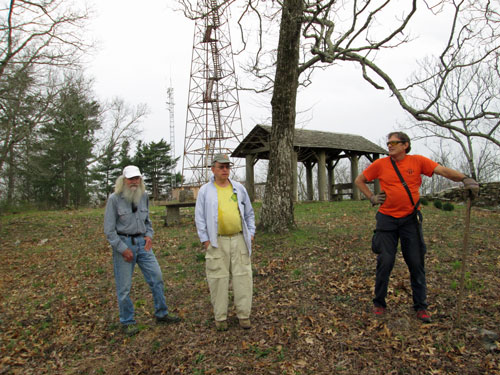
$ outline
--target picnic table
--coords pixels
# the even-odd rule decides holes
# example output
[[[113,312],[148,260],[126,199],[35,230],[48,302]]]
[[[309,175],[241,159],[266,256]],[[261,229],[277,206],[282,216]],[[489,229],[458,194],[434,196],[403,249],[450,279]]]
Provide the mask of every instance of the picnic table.
[[[166,209],[164,219],[164,225],[167,226],[173,225],[179,223],[181,218],[180,208],[185,207],[194,207],[197,201],[186,201],[182,202],[170,201],[166,201],[168,202],[163,202],[158,205],[165,206]]]

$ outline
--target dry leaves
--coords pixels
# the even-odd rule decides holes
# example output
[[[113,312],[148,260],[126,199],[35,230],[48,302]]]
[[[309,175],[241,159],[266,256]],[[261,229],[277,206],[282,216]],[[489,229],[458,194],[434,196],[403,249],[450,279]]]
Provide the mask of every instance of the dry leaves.
[[[462,209],[446,212],[424,207],[425,231],[428,240],[427,271],[430,308],[433,324],[423,325],[414,318],[408,272],[400,255],[393,272],[388,297],[389,309],[386,318],[375,319],[371,312],[375,259],[368,246],[375,212],[364,201],[297,205],[295,212],[299,230],[286,235],[258,234],[253,258],[254,278],[253,329],[246,331],[240,329],[231,304],[228,332],[215,332],[200,248],[190,213],[179,227],[162,228],[161,209],[156,207],[152,215],[155,227],[155,252],[163,270],[168,304],[185,320],[179,325],[165,326],[155,324],[150,291],[138,269],[134,277],[133,294],[140,333],[132,338],[123,336],[119,329],[110,250],[102,233],[102,210],[29,213],[2,217],[2,247],[0,254],[0,374],[347,374],[499,374],[500,352],[493,347],[484,348],[484,330],[498,333],[500,329],[500,222],[498,213],[474,211],[472,216],[471,253],[466,283],[467,289],[462,328],[454,325],[462,232]]]

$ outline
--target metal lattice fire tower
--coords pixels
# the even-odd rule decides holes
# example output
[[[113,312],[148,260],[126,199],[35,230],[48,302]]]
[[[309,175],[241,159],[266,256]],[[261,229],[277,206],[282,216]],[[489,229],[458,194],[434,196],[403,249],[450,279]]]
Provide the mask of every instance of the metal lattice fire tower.
[[[188,103],[187,110],[182,173],[184,177],[184,185],[198,186],[208,181],[211,175],[210,166],[213,155],[219,153],[231,154],[243,138],[243,131],[235,71],[228,20],[229,9],[220,8],[217,0],[199,0],[197,9],[206,16],[196,22],[194,35]],[[239,167],[237,160],[233,160],[235,164],[235,170]]]

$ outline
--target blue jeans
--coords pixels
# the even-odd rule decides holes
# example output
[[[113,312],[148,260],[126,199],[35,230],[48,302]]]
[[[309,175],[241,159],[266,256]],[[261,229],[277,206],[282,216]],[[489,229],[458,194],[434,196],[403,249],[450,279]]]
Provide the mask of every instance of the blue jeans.
[[[136,263],[140,268],[146,281],[150,287],[153,297],[156,317],[162,317],[168,314],[168,310],[164,294],[164,287],[161,270],[156,258],[152,250],[145,251],[144,247],[145,243],[144,237],[141,236],[133,238],[124,236],[120,236],[122,240],[127,244],[128,248],[132,250],[134,256],[132,262],[126,262],[121,254],[117,251],[113,251],[113,262],[117,296],[119,308],[120,322],[125,325],[130,324],[135,324],[134,313],[134,307],[130,297],[130,292],[132,284],[132,276]]]
[[[396,218],[376,212],[378,245],[381,251],[377,258],[376,276],[374,305],[386,308],[386,299],[390,275],[394,265],[399,239],[401,242],[401,247],[403,256],[410,273],[410,278],[413,297],[413,307],[416,311],[427,308],[425,264],[424,260],[426,249],[422,234],[422,228],[421,223],[418,223],[414,215],[401,218]]]

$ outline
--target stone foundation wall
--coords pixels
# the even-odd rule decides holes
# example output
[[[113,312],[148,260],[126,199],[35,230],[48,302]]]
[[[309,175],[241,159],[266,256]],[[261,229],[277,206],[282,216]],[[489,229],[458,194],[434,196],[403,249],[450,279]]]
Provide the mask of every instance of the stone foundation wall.
[[[493,182],[489,183],[480,183],[480,194],[478,198],[474,200],[473,206],[483,207],[496,208],[500,209],[500,182]],[[459,202],[464,202],[464,191],[463,187],[454,187],[440,192],[436,194],[424,196],[429,200],[439,199],[444,201]]]

